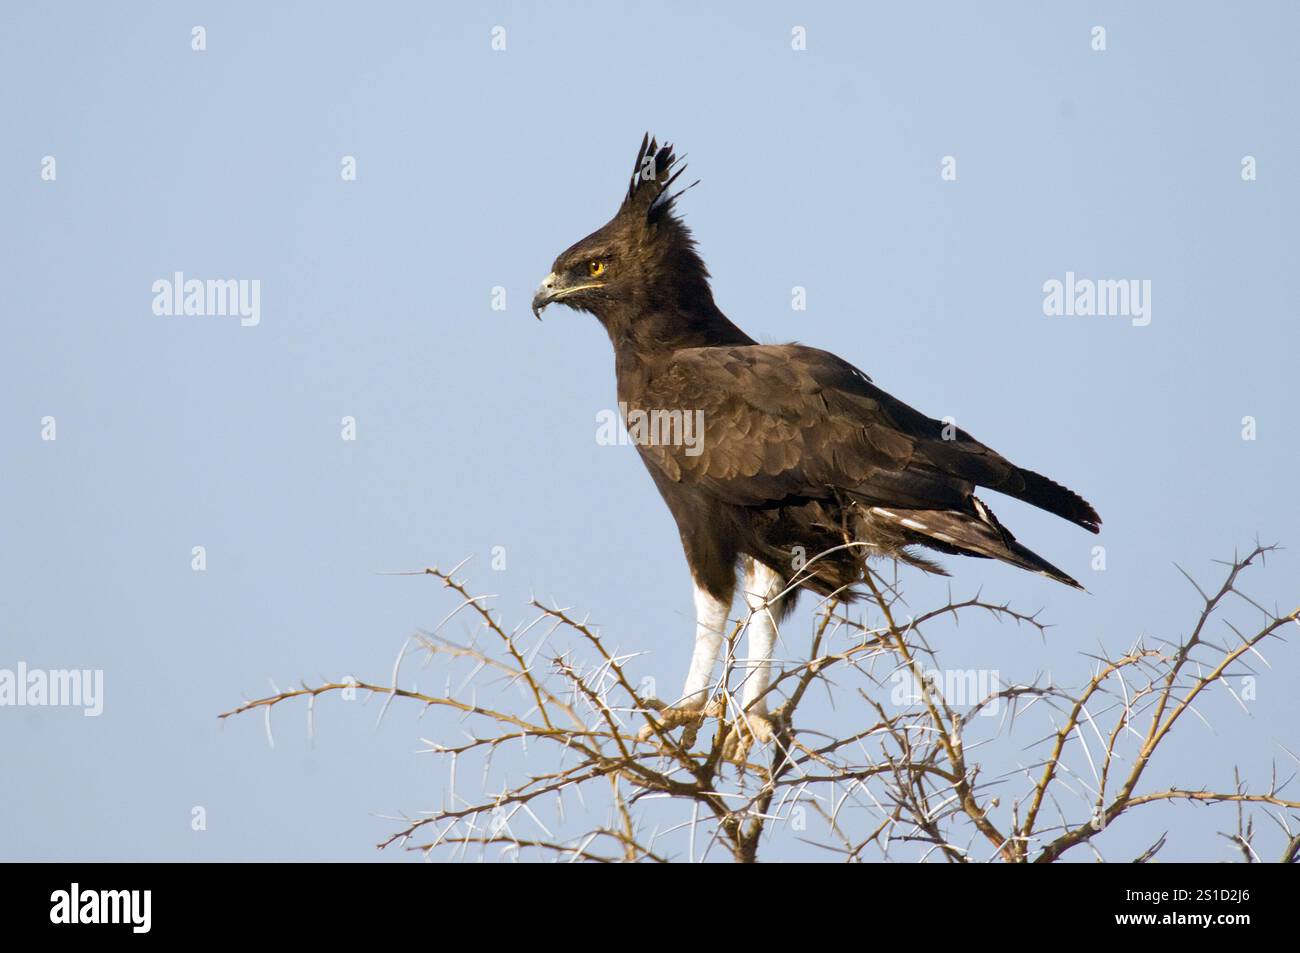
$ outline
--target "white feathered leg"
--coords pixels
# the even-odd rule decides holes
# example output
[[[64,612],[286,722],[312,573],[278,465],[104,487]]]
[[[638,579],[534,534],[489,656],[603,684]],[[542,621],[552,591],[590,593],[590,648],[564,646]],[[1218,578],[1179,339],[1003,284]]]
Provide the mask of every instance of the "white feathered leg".
[[[695,644],[690,667],[679,704],[684,707],[701,708],[707,699],[713,679],[713,672],[727,624],[730,604],[714,597],[697,585],[695,589],[695,602],[697,617]]]
[[[675,705],[662,707],[657,718],[662,730],[685,726],[681,743],[688,748],[694,744],[698,728],[706,714],[706,705],[712,688],[714,670],[723,638],[727,627],[730,602],[718,599],[696,583],[695,600],[697,618],[694,650],[681,698]],[[644,725],[638,733],[639,740],[646,740],[656,733],[650,725]]]
[[[744,597],[751,614],[747,630],[747,663],[742,696],[742,706],[751,713],[765,714],[768,709],[766,697],[760,698],[770,685],[773,652],[778,635],[776,618],[779,613],[775,600],[784,590],[787,584],[783,577],[755,560],[748,560],[744,580]]]
[[[747,629],[747,658],[744,662],[743,683],[741,704],[743,713],[727,738],[724,755],[742,761],[754,739],[765,743],[774,735],[774,727],[768,715],[768,705],[765,693],[771,682],[772,657],[778,636],[777,618],[781,615],[777,597],[785,590],[787,583],[783,576],[756,560],[746,559],[743,589],[744,597],[750,612]]]

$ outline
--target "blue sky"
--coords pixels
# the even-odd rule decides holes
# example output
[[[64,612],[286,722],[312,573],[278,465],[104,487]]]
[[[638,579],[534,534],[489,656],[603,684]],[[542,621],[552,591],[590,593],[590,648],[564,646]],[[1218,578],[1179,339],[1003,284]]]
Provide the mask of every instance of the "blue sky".
[[[643,130],[677,143],[702,183],[681,200],[726,314],[761,341],[798,340],[840,353],[898,397],[1084,493],[1106,519],[1100,539],[1007,500],[995,508],[1024,542],[1085,582],[1086,596],[997,564],[949,560],[958,587],[1043,610],[1056,626],[1045,639],[991,623],[944,631],[939,647],[949,665],[1086,678],[1085,651],[1184,632],[1197,607],[1175,561],[1203,580],[1255,537],[1300,547],[1296,402],[1297,12],[1293,5],[1053,4],[752,5],[730,11],[630,4],[131,5],[21,3],[0,13],[0,257],[7,308],[0,357],[0,666],[103,669],[105,713],[92,720],[71,709],[0,708],[0,756],[12,769],[0,804],[0,855],[9,858],[373,859],[392,813],[437,807],[446,767],[414,750],[443,723],[396,708],[377,731],[373,714],[321,701],[314,747],[299,709],[280,714],[274,750],[256,717],[219,725],[215,714],[278,685],[349,673],[382,682],[406,636],[452,608],[431,582],[378,572],[458,563],[510,622],[527,618],[531,594],[578,607],[665,684],[683,677],[692,633],[690,582],[674,526],[631,447],[596,444],[597,413],[615,405],[610,344],[592,318],[553,307],[539,325],[527,302],[556,254],[613,214]],[[1224,695],[1166,751],[1170,776],[1189,786],[1230,784],[1234,762],[1259,783],[1296,748],[1295,645],[1273,645],[1248,714]],[[260,322],[153,314],[151,284],[174,274],[260,281]],[[1171,830],[1167,859],[1230,857],[1230,817],[1181,806],[1106,836],[1118,859]],[[1151,321],[1043,314],[1043,283],[1066,275],[1151,281]],[[1276,556],[1250,589],[1262,603],[1295,606],[1299,561],[1293,549]],[[807,641],[806,606],[782,630],[794,653]],[[908,594],[920,603],[943,589],[917,578]],[[806,26],[807,50],[791,50],[792,26]],[[791,310],[791,287],[807,288],[807,310]],[[1095,544],[1106,546],[1106,571],[1089,569]],[[192,547],[206,547],[207,571],[191,570]],[[342,417],[356,418],[357,440],[340,440]],[[507,569],[491,570],[491,547],[505,546]],[[194,806],[207,810],[208,830],[190,830]],[[190,49],[193,26],[206,28],[206,51]],[[1106,26],[1107,50],[1092,50],[1093,26]],[[956,157],[957,180],[941,179],[943,156]],[[340,177],[343,156],[356,157],[356,181]],[[57,420],[57,441],[40,439],[45,416]],[[1242,157],[1256,158],[1257,179],[1242,180]],[[495,286],[506,288],[506,310],[490,309]]]

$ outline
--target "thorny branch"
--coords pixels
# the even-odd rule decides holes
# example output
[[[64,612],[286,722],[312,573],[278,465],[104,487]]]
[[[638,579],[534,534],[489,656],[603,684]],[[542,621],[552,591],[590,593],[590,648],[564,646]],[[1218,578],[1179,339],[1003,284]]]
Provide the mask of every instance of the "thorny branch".
[[[724,738],[741,713],[737,698],[743,671],[734,650],[747,618],[732,631],[709,713],[715,730],[682,736],[662,728],[633,673],[638,656],[613,652],[598,631],[566,609],[532,601],[533,621],[508,632],[483,596],[473,596],[454,570],[423,569],[459,600],[440,624],[404,645],[388,686],[350,679],[303,686],[247,702],[219,717],[263,710],[269,736],[271,708],[305,698],[310,712],[319,696],[357,692],[384,699],[384,711],[396,698],[448,713],[447,731],[459,724],[464,740],[454,744],[427,742],[427,751],[448,761],[449,788],[442,808],[410,818],[380,844],[459,859],[499,849],[504,857],[548,856],[561,861],[629,862],[709,859],[714,853],[752,863],[782,832],[847,861],[897,858],[1051,863],[1085,843],[1100,857],[1097,841],[1119,818],[1146,805],[1175,802],[1234,805],[1237,830],[1225,835],[1245,861],[1259,860],[1254,812],[1264,811],[1282,834],[1281,861],[1300,861],[1300,801],[1295,800],[1293,776],[1273,777],[1266,789],[1249,790],[1239,776],[1234,790],[1142,789],[1143,775],[1172,732],[1211,687],[1236,675],[1236,667],[1300,615],[1266,610],[1238,588],[1241,575],[1276,548],[1259,545],[1229,563],[1220,587],[1209,595],[1188,575],[1203,601],[1189,634],[1176,643],[1140,640],[1121,654],[1095,657],[1092,676],[1073,692],[1052,684],[992,686],[980,697],[958,698],[933,675],[939,668],[922,630],[978,612],[1045,631],[1038,617],[973,596],[900,619],[898,587],[873,569],[866,574],[867,609],[856,615],[834,598],[819,605],[806,658],[781,664],[769,690],[777,732],[762,761],[745,751],[735,765],[724,758]],[[996,722],[995,734],[1009,738],[1035,708],[1053,720],[1049,734],[1021,750],[1042,749],[1041,761],[989,779],[975,755],[990,739],[971,734]],[[402,660],[415,652],[444,673],[447,688],[437,695],[400,687]],[[841,704],[833,730],[820,729],[806,702],[815,686]],[[1262,618],[1244,631],[1224,616],[1230,600],[1242,603]],[[496,751],[518,751],[496,791],[488,790]],[[468,642],[453,641],[442,632],[467,609],[474,622]],[[483,771],[478,793],[465,796],[461,765],[471,761]],[[1149,861],[1166,843],[1163,835],[1136,860]],[[1049,804],[1058,820],[1044,821]]]

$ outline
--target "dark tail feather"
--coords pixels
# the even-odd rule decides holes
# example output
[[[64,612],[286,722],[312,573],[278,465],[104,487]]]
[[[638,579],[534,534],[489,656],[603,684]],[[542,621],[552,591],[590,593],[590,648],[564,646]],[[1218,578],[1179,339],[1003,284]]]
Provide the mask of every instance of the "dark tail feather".
[[[888,519],[910,542],[948,553],[995,559],[1044,576],[1078,589],[1084,589],[1075,579],[1015,540],[1014,536],[1001,525],[991,511],[978,499],[970,497],[974,512],[954,510],[931,510],[871,508],[872,517]]]
[[[1031,504],[1068,520],[1094,533],[1098,533],[1101,519],[1095,509],[1079,495],[1034,471],[1018,469],[1018,474],[1024,485],[1020,490],[1006,485],[994,487],[998,491]]]
[[[1008,555],[994,557],[1024,569],[1035,572],[1077,589],[1084,590],[1083,586],[1072,577],[1015,540],[1011,539],[1007,542]]]

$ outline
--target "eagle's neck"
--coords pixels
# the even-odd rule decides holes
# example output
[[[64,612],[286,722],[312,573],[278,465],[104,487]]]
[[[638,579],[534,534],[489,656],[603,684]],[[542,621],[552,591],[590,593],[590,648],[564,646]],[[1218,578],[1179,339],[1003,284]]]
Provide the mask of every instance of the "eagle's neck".
[[[721,311],[714,306],[709,314],[677,311],[647,311],[637,315],[619,314],[601,318],[614,346],[617,390],[620,401],[636,403],[643,388],[667,366],[676,352],[688,348],[738,346],[751,345],[757,343],[723,315]]]
[[[683,348],[750,345],[756,342],[724,315],[716,306],[706,288],[704,298],[691,301],[678,300],[617,303],[596,313],[611,339],[618,364],[653,362]]]

